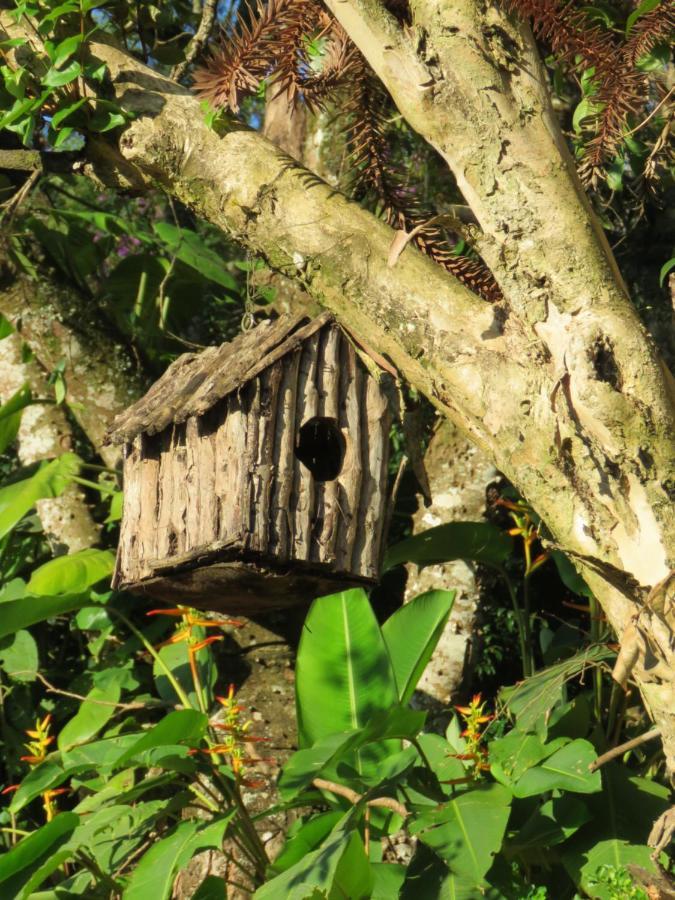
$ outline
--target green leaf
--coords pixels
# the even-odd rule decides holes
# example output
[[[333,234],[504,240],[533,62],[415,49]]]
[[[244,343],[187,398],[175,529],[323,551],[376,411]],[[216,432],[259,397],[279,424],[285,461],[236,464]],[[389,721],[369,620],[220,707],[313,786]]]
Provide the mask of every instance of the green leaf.
[[[20,630],[14,634],[0,641],[0,666],[7,676],[13,680],[26,682],[36,680],[36,674],[39,666],[38,651],[35,641],[28,631]]]
[[[602,109],[602,105],[594,101],[589,97],[585,97],[576,107],[573,116],[572,123],[575,133],[581,134],[583,121],[588,118],[595,118]]]
[[[568,795],[564,795],[547,801],[533,812],[509,843],[509,852],[521,853],[543,847],[547,848],[564,842],[582,826],[593,818],[587,806],[577,798]]]
[[[619,895],[609,886],[596,883],[595,878],[601,866],[622,867],[629,865],[638,866],[653,874],[657,873],[656,867],[651,858],[652,850],[647,846],[634,844],[621,840],[606,840],[597,842],[583,855],[567,853],[564,857],[565,867],[576,885],[584,891],[584,895],[597,900],[615,900]]]
[[[69,484],[73,475],[78,473],[81,461],[74,453],[64,453],[61,457],[41,465],[37,472],[31,477],[0,488],[0,538],[5,536],[35,504],[37,500],[59,496]]]
[[[566,682],[578,676],[587,668],[612,658],[616,655],[606,645],[593,645],[572,657],[541,671],[517,684],[501,690],[499,696],[501,702],[505,704],[509,713],[516,718],[518,729],[523,732],[546,729],[546,719],[550,711],[562,701],[562,689]]]
[[[122,516],[123,506],[123,491],[116,491],[111,497],[110,502],[110,506],[108,515],[104,521],[107,523],[115,522],[120,520]]]
[[[118,105],[110,101],[97,98],[95,111],[88,124],[89,130],[100,133],[105,133],[117,127],[125,126],[128,118]]]
[[[153,225],[157,236],[166,244],[170,254],[173,255],[205,277],[227,289],[234,292],[238,291],[237,281],[225,270],[222,261],[218,254],[208,248],[200,236],[193,231],[164,222],[160,222]]]
[[[291,827],[287,833],[286,840],[282,850],[270,867],[273,874],[279,874],[287,870],[300,861],[310,852],[318,847],[343,817],[343,811],[331,811],[313,815],[305,822],[297,820],[295,828]]]
[[[590,588],[579,574],[570,561],[568,556],[558,550],[551,550],[551,556],[560,576],[562,583],[574,593],[582,596],[591,598],[593,595]]]
[[[667,276],[675,267],[675,256],[669,260],[661,267],[659,277],[659,285],[662,286],[664,285]]]
[[[63,121],[64,121],[71,115],[77,111],[81,106],[87,102],[87,98],[83,98],[71,104],[58,110],[53,116],[51,121],[51,125],[53,129],[57,130]]]
[[[435,852],[455,875],[470,880],[476,888],[480,886],[486,873],[492,864],[494,856],[501,847],[510,812],[511,793],[501,785],[488,784],[460,793],[447,801],[420,815],[409,825],[410,831]]]
[[[20,425],[23,409],[32,403],[32,393],[28,385],[24,385],[4,404],[0,406],[0,454],[4,453],[9,446],[14,442]]]
[[[536,734],[524,733],[519,730],[513,730],[507,736],[492,741],[489,745],[489,759],[493,776],[501,783],[509,786],[515,782],[529,769],[553,753],[557,747],[548,748]]]
[[[599,866],[607,863],[616,866],[632,863],[642,866],[652,873],[655,869],[643,844],[654,822],[669,806],[669,790],[651,779],[632,776],[626,766],[613,762],[604,765],[600,771],[603,784],[602,792],[584,798],[593,818],[575,834],[563,848],[563,864],[575,883],[586,890],[590,880]],[[605,892],[589,892],[591,896],[610,900],[610,895]]]
[[[235,813],[231,812],[205,825],[193,821],[181,822],[168,836],[152,845],[134,869],[123,895],[123,900],[166,900],[171,894],[176,875],[196,853],[204,849],[221,849],[224,832]]]
[[[42,80],[42,84],[46,87],[61,87],[73,81],[81,74],[82,70],[80,63],[75,60],[63,69],[59,69],[55,67],[50,68]]]
[[[319,739],[312,747],[300,750],[293,754],[284,767],[278,785],[281,796],[286,800],[294,797],[325,769],[370,743],[394,739],[413,739],[421,732],[427,713],[395,705],[389,710],[375,714],[368,723],[361,728],[346,732],[329,735]]]
[[[597,759],[596,750],[590,742],[579,739],[567,744],[538,766],[531,768],[523,774],[513,788],[514,795],[520,798],[539,795],[554,789],[564,790],[580,793],[591,793],[602,790],[600,771],[590,772],[589,765]]]
[[[511,537],[490,523],[480,522],[454,522],[440,525],[406,539],[395,545],[386,552],[382,570],[387,571],[397,565],[408,562],[412,562],[421,567],[459,559],[467,560],[495,567],[501,567],[513,553],[513,541]]]
[[[451,611],[455,596],[455,591],[432,590],[415,598],[395,612],[385,623],[382,628],[382,633],[391,661],[398,689],[399,701],[404,704],[409,701],[442,633]]]
[[[339,732],[363,729],[378,712],[385,712],[397,704],[396,682],[382,634],[365,592],[360,588],[315,600],[307,616],[298,651],[296,669],[296,697],[298,716],[299,747],[307,747],[323,737]],[[355,766],[359,772],[365,771],[366,757],[371,761],[386,755],[386,747],[376,754],[374,746],[367,755],[356,750]]]
[[[68,37],[61,41],[53,50],[49,55],[53,67],[58,69],[78,50],[84,39],[84,34],[76,34]]]
[[[114,767],[120,767],[144,751],[152,748],[194,740],[203,736],[208,725],[208,717],[204,714],[195,710],[177,710],[168,714],[156,725],[117,758],[114,763]]]
[[[16,814],[26,805],[46,790],[60,786],[69,776],[70,772],[62,764],[58,754],[51,754],[45,761],[30,770],[13,796],[9,808],[10,812]]]
[[[29,870],[30,875],[35,866],[54,853],[70,836],[79,823],[79,817],[73,813],[61,813],[48,823],[26,837],[0,857],[0,885],[4,885],[0,890],[3,896],[15,898],[19,896],[18,890],[26,879],[12,877]],[[11,879],[11,887],[6,883]]]
[[[493,900],[494,894],[485,892],[482,883],[478,888],[473,879],[461,877],[450,871],[445,863],[433,852],[420,842],[407,869],[405,879],[399,895],[400,900],[451,900]],[[505,900],[500,894],[499,900]]]
[[[637,7],[628,17],[626,21],[626,36],[628,36],[635,22],[642,16],[656,8],[659,4],[661,0],[642,0]]]
[[[14,329],[8,319],[4,315],[0,313],[0,340],[4,339],[14,332]]]
[[[371,863],[371,869],[373,880],[373,885],[370,900],[392,900],[392,898],[398,898],[406,875],[406,869],[403,865],[388,863]]]
[[[111,551],[88,548],[68,555],[57,557],[44,564],[34,571],[27,585],[27,592],[40,596],[47,595],[78,594],[86,591],[102,580],[108,578],[112,573],[115,561],[114,555]]]
[[[332,832],[320,848],[306,855],[296,864],[258,889],[253,896],[257,900],[304,900],[311,897],[328,897],[331,890],[336,872],[341,861],[353,841],[361,842],[356,832],[341,828]]]
[[[111,679],[108,685],[104,687],[93,687],[82,702],[75,716],[68,721],[59,732],[57,746],[61,749],[67,749],[72,746],[84,743],[96,735],[110,719],[116,711],[115,705],[109,705],[119,702],[121,691],[119,682]]]
[[[34,596],[28,595],[20,599],[3,603],[0,607],[0,638],[50,618],[77,610],[92,602],[88,593],[82,594],[71,594],[48,596]]]

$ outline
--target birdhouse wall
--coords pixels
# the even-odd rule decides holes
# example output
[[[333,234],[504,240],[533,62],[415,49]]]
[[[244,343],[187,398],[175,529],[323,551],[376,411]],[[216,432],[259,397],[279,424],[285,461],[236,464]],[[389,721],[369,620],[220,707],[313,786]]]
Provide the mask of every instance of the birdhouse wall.
[[[200,416],[191,417],[152,436],[141,434],[125,447],[125,496],[116,584],[132,586],[175,570],[231,560],[257,562],[277,568],[302,569],[357,582],[373,581],[378,575],[386,493],[390,410],[381,389],[365,368],[339,327],[329,324]],[[337,477],[321,481],[296,455],[301,427],[315,418],[335,424],[344,453]]]

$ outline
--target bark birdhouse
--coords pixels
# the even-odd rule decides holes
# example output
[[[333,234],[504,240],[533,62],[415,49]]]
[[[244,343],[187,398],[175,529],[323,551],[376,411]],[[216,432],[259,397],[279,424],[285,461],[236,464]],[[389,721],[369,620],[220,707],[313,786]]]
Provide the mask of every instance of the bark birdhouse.
[[[233,613],[250,613],[287,606],[350,586],[372,584],[378,577],[386,492],[390,411],[386,396],[329,313],[312,320],[297,315],[264,323],[226,344],[179,357],[142,399],[114,421],[109,439],[124,446],[124,510],[113,586],[151,595],[173,603]]]

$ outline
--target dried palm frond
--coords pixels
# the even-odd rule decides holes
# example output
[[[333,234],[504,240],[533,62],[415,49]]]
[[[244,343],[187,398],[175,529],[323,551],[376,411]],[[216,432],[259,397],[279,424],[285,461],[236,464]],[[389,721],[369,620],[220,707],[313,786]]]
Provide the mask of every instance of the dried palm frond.
[[[414,189],[403,183],[397,167],[392,161],[388,133],[390,116],[394,110],[389,96],[360,55],[354,64],[355,76],[350,81],[350,94],[345,111],[348,118],[347,144],[350,154],[353,173],[353,193],[357,195],[373,194],[377,200],[384,218],[392,227],[410,232],[433,217],[433,212],[420,202]],[[418,248],[483,298],[492,301],[500,299],[501,292],[489,269],[479,260],[455,254],[444,233],[436,224],[419,230],[413,240]]]
[[[196,69],[194,75],[194,90],[198,97],[208,100],[213,107],[229,107],[234,113],[238,112],[242,96],[256,91],[260,82],[276,67],[276,62],[291,42],[295,41],[299,20],[305,21],[309,10],[315,11],[316,7],[312,0],[271,0],[265,5],[259,0],[251,24],[247,25],[242,15],[238,14],[237,27],[232,36],[224,34],[205,65]]]
[[[359,52],[336,20],[329,20],[321,23],[324,28],[313,38],[315,46],[324,41],[323,52],[313,59],[310,55],[307,42],[302,36],[312,32],[312,23],[308,20],[299,31],[295,45],[291,52],[286,52],[278,65],[275,83],[279,94],[287,92],[291,104],[299,94],[312,112],[324,107],[327,100],[357,71]]]
[[[594,181],[602,164],[616,152],[622,141],[627,118],[645,104],[648,90],[648,77],[635,67],[639,59],[671,35],[675,27],[675,10],[669,0],[665,0],[649,12],[642,14],[633,24],[628,39],[622,44],[613,35],[590,22],[584,8],[576,8],[573,0],[504,0],[507,8],[530,20],[537,36],[549,43],[554,54],[574,68],[593,68],[593,78],[597,86],[592,102],[597,105],[596,134],[587,147],[579,172],[585,181]]]

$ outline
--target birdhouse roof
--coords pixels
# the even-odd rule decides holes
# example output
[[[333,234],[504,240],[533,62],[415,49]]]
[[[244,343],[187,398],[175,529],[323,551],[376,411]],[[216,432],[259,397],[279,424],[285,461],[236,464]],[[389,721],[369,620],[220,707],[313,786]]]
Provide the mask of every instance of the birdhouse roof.
[[[108,441],[117,444],[129,442],[142,433],[150,435],[163,431],[168,425],[181,423],[193,416],[201,416],[220,400],[254,378],[266,368],[297,348],[301,343],[333,319],[332,313],[325,312],[311,320],[306,315],[284,315],[275,320],[268,320],[249,331],[240,334],[231,342],[208,348],[201,352],[183,354],[171,364],[162,376],[138,402],[116,417],[107,435]]]

